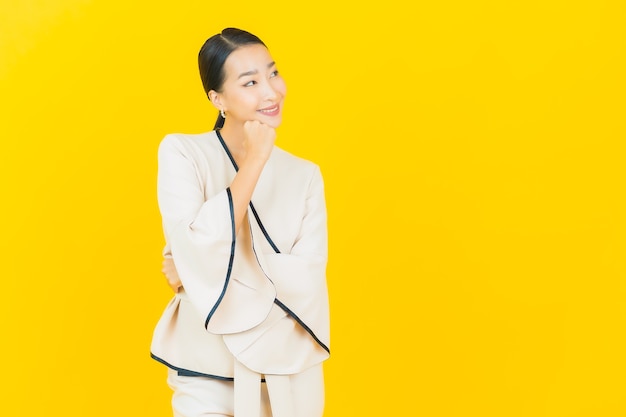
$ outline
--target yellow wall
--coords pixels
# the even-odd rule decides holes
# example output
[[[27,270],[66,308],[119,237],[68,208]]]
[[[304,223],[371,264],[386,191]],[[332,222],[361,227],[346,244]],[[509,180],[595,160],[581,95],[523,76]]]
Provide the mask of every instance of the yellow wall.
[[[1,192],[2,367],[0,415],[15,416],[170,416],[164,368],[149,358],[150,332],[170,296],[160,271],[161,229],[155,194],[156,148],[168,132],[201,132],[211,128],[216,114],[204,97],[194,61],[204,39],[226,26],[242,27],[259,35],[269,46],[289,86],[285,124],[279,129],[279,146],[320,163],[326,180],[331,242],[328,276],[332,307],[332,358],[327,364],[327,416],[626,416],[626,242],[625,199],[626,9],[623,1],[428,1],[345,2],[322,0],[314,3],[241,1],[3,0],[0,4],[0,170]]]

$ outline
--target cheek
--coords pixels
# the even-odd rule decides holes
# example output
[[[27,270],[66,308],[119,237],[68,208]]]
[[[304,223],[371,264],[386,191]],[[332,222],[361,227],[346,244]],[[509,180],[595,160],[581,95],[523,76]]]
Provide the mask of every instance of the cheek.
[[[281,77],[276,83],[274,87],[276,91],[280,93],[281,95],[285,96],[287,90],[285,81],[284,81]]]
[[[255,102],[256,104],[257,98],[252,94],[248,94],[245,90],[240,92],[232,97],[231,103],[233,103],[235,107],[240,107],[244,108],[249,107],[255,107]]]

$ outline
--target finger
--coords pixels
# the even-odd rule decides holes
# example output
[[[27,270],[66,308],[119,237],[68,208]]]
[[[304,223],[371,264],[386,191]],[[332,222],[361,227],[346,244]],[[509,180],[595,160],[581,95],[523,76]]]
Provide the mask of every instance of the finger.
[[[179,283],[169,283],[170,288],[175,292],[179,292],[182,287],[182,283],[178,282]]]

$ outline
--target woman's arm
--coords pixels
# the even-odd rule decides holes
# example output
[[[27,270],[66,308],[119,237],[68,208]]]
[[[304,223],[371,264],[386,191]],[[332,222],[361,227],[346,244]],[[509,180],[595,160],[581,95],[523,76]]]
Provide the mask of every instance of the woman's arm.
[[[262,171],[272,151],[275,139],[275,130],[268,126],[257,121],[249,121],[244,124],[244,143],[245,155],[237,173],[229,187],[233,202],[233,210],[235,226],[235,234],[238,233],[245,216],[251,198]],[[174,292],[178,292],[183,286],[173,260],[170,256],[166,256],[162,263],[162,272],[165,276],[168,284]]]
[[[247,121],[244,125],[244,140],[243,144],[245,151],[245,155],[233,180],[229,188],[231,192],[233,202],[235,229],[235,234],[237,235],[242,224],[255,188],[264,166],[270,155],[274,145],[276,134],[274,129],[267,125],[256,121]]]

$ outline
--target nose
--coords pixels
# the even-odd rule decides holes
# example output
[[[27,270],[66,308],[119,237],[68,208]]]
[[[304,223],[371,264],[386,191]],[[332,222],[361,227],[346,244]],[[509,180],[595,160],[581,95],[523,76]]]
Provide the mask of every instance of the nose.
[[[263,93],[263,98],[266,100],[270,101],[274,101],[279,98],[279,94],[275,87],[273,86],[271,82],[267,81],[265,83],[265,87]]]

